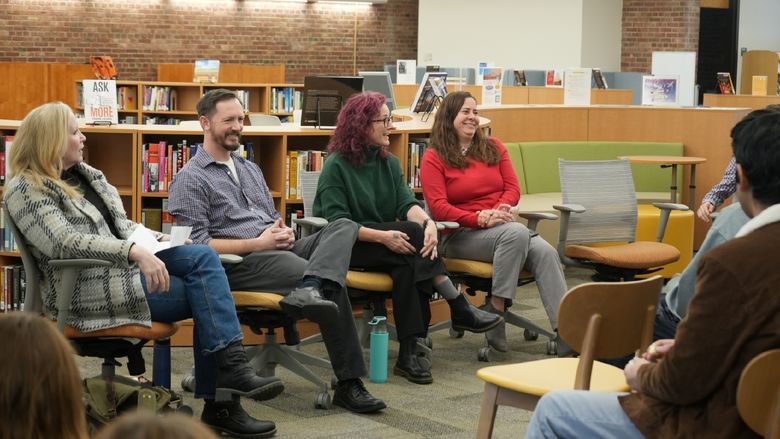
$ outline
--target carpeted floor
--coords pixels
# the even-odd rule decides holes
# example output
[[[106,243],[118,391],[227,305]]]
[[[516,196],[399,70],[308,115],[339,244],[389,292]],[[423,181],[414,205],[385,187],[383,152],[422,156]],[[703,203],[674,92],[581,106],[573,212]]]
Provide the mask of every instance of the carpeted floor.
[[[397,351],[397,343],[390,342],[390,375],[387,383],[376,384],[366,381],[367,387],[372,394],[385,400],[389,408],[378,414],[357,415],[335,406],[326,411],[313,408],[317,392],[313,385],[282,368],[277,368],[277,374],[285,383],[285,391],[277,398],[261,403],[242,399],[243,405],[254,417],[276,421],[278,438],[449,438],[474,438],[484,383],[475,376],[477,370],[488,365],[528,361],[546,357],[546,338],[530,342],[524,341],[522,331],[514,327],[507,327],[510,351],[506,353],[490,352],[490,363],[478,362],[477,357],[478,350],[485,345],[484,335],[467,333],[462,339],[450,338],[447,330],[432,333],[434,382],[430,385],[417,385],[391,374]],[[523,437],[531,413],[512,408],[500,407],[496,417],[494,439]],[[518,299],[513,309],[544,327],[549,325],[535,286],[531,284],[518,289]],[[192,357],[190,348],[172,348],[172,382],[175,391],[181,391],[181,379],[191,371]],[[567,281],[570,287],[586,281],[590,273],[574,269],[566,269]],[[83,376],[97,375],[99,369],[99,360],[79,359]],[[202,407],[202,401],[194,399],[192,393],[182,392],[186,402],[191,405],[198,417]],[[325,350],[321,343],[302,347],[306,352],[325,357]],[[311,369],[325,380],[330,380],[331,371],[321,368]],[[151,349],[145,349],[148,370],[150,371]]]

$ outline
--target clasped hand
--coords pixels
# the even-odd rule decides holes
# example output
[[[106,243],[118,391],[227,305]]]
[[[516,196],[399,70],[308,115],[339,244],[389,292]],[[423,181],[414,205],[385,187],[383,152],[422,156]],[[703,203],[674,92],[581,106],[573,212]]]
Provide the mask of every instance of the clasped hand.
[[[489,209],[483,210],[478,213],[478,223],[479,227],[488,228],[515,220],[510,212],[510,206],[507,204],[501,204],[495,209]]]
[[[259,237],[262,248],[258,250],[266,249],[289,250],[293,248],[295,240],[295,236],[293,230],[289,227],[287,227],[281,219],[277,219],[272,226],[269,227],[264,230]]]
[[[624,375],[628,384],[633,390],[637,391],[641,390],[638,374],[640,367],[651,362],[656,362],[664,358],[674,344],[674,339],[661,339],[653,343],[649,346],[647,351],[629,361],[624,370]]]

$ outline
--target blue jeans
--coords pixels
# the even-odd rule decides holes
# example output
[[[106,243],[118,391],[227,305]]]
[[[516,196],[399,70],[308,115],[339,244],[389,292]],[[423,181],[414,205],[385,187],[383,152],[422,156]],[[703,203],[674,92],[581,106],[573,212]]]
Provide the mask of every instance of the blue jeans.
[[[546,438],[593,438],[640,439],[644,437],[625,413],[618,401],[619,393],[603,392],[595,392],[579,390],[562,390],[548,393],[541,398],[530,421],[526,435],[526,439]]]
[[[142,282],[153,320],[161,322],[174,322],[190,318],[194,320],[193,344],[196,384],[195,397],[213,399],[215,394],[217,371],[216,359],[212,354],[243,338],[229,286],[224,270],[215,251],[206,245],[183,245],[159,252],[155,255],[164,262],[170,277],[170,289],[165,293],[149,293],[146,289],[146,282],[142,273]]]

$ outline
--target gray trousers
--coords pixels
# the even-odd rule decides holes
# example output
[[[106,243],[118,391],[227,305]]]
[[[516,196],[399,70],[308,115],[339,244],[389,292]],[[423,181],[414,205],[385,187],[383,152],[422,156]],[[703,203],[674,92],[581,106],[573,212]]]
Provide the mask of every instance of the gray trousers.
[[[226,268],[226,272],[231,288],[238,290],[275,292],[285,295],[295,288],[305,275],[317,276],[339,285],[340,288],[323,290],[323,295],[338,305],[339,315],[337,321],[331,324],[320,325],[320,330],[336,377],[340,380],[344,380],[362,377],[366,374],[366,368],[352,313],[352,309],[345,283],[353,245],[357,239],[358,224],[346,219],[340,219],[330,223],[318,232],[298,240],[291,251],[281,250],[272,250],[252,253],[245,256],[243,262]]]
[[[445,257],[476,260],[493,263],[492,294],[507,299],[513,299],[517,291],[517,282],[520,272],[524,267],[534,275],[543,304],[552,328],[557,328],[557,313],[560,302],[567,289],[566,283],[556,250],[540,236],[531,237],[530,231],[522,223],[511,222],[485,229],[461,228],[443,237],[439,250],[440,254]]]

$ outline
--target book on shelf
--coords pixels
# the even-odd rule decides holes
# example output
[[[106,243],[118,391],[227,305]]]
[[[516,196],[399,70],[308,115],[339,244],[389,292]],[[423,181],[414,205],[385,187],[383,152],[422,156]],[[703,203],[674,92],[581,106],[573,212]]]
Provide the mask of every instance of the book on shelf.
[[[169,212],[169,202],[168,198],[162,198],[161,221],[161,232],[166,234],[170,234],[172,227],[175,222],[173,215]]]
[[[84,114],[86,123],[91,124],[103,123],[114,124],[118,124],[118,97],[116,85],[116,81],[112,80],[83,80],[83,92]]]
[[[23,266],[19,264],[13,265],[5,265],[0,268],[0,289],[2,289],[2,294],[0,294],[0,312],[24,311],[24,302],[26,294],[26,288],[25,275]]]
[[[145,111],[175,111],[178,107],[178,93],[176,89],[169,86],[145,86],[143,88],[143,97],[144,99],[142,109]]]
[[[767,95],[767,76],[763,75],[756,75],[752,77],[752,95],[757,96],[763,96]]]
[[[300,110],[303,97],[301,91],[291,87],[284,87],[280,88],[276,87],[272,87],[270,97],[271,113],[291,113],[296,110]]]
[[[217,83],[219,78],[220,60],[199,59],[194,62],[194,69],[193,82],[204,83]]]
[[[408,155],[407,160],[407,169],[408,183],[410,188],[417,188],[421,187],[420,174],[420,164],[423,156],[429,144],[429,139],[419,139],[414,141],[409,142],[407,151]]]
[[[718,89],[721,94],[735,94],[732,80],[730,72],[718,72],[716,78],[717,76]]]
[[[301,176],[302,172],[321,171],[327,153],[320,150],[290,150],[287,155],[285,165],[286,170],[285,193],[285,197],[289,199],[296,200],[302,199],[301,184]]]
[[[515,70],[513,71],[514,75],[514,85],[517,86],[527,86],[528,84],[525,72],[524,70]]]
[[[446,84],[447,76],[447,72],[426,72],[421,83],[418,87],[414,98],[410,108],[412,112],[427,112],[432,110],[435,99],[439,96],[446,96],[447,92]]]
[[[597,89],[608,89],[608,85],[606,79],[605,79],[602,71],[598,68],[593,68],[592,73],[594,82]]]
[[[549,70],[546,70],[545,75],[545,87],[563,87],[563,70],[558,70],[553,69]]]
[[[7,176],[10,176],[10,161],[6,159],[9,155],[14,141],[14,135],[6,135],[4,136],[0,135],[0,184],[5,184],[6,182]]]
[[[137,110],[137,87],[133,86],[117,86],[118,102],[118,106],[119,110]]]
[[[146,143],[142,144],[141,192],[164,192],[168,190],[175,176],[195,153],[197,145],[189,146],[186,139],[176,143],[164,141]],[[250,148],[251,151],[251,144],[247,144]]]
[[[482,105],[501,104],[502,94],[502,84],[503,68],[487,67],[482,70]]]
[[[162,231],[162,208],[155,208],[145,207],[141,209],[141,223],[148,229],[160,232]]]

